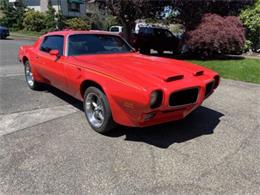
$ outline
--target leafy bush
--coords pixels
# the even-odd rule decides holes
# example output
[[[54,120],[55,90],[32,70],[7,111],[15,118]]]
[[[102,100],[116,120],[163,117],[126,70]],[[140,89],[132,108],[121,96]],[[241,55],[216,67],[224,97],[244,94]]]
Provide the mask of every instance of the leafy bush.
[[[16,8],[13,7],[8,1],[4,0],[5,1],[0,0],[0,7],[1,13],[0,24],[5,26],[11,28],[18,30],[23,28],[23,16],[25,12],[25,8],[26,8],[22,0],[18,0],[16,4]]]
[[[253,51],[254,50],[259,50],[260,48],[260,0],[257,0],[253,6],[247,8],[241,12],[240,17],[241,19],[248,31],[247,32],[247,36],[248,40],[252,42]]]
[[[89,4],[88,7],[89,5],[88,9],[92,11],[87,12],[87,19],[91,25],[91,29],[100,30],[108,30],[110,26],[112,26],[118,24],[116,17],[112,16],[109,12],[105,13],[105,9],[104,11],[98,4]]]
[[[34,31],[38,32],[42,31],[46,28],[45,21],[45,14],[38,11],[30,10],[28,10],[25,14],[23,23],[25,28],[25,30],[32,31]]]
[[[63,29],[65,26],[65,19],[64,15],[63,15],[61,10],[59,10],[56,15],[57,21],[57,28],[59,29]]]
[[[190,47],[193,53],[201,54],[205,56],[211,56],[217,54],[236,54],[241,52],[243,47],[245,43],[245,38],[243,25],[237,17],[232,16],[222,17],[218,15],[214,14],[205,14],[202,18],[201,22],[194,30],[187,32],[186,44]]]
[[[80,18],[72,18],[65,21],[65,27],[68,28],[76,30],[88,30],[90,29],[90,25],[82,19]]]
[[[245,43],[244,47],[243,48],[243,53],[250,51],[250,49],[251,49],[253,44],[252,43],[250,40],[246,40]]]
[[[45,14],[45,20],[46,30],[49,31],[53,31],[56,27],[56,23],[55,19],[56,15],[55,14],[56,11],[55,10],[52,6],[52,5],[51,1],[48,1],[48,5],[47,8],[48,8]]]

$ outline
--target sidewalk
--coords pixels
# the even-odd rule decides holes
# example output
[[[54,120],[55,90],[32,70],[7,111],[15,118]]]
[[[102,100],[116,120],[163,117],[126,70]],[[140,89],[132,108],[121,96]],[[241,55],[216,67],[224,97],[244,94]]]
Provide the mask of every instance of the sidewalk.
[[[246,54],[236,55],[226,55],[233,58],[243,58],[256,59],[260,59],[260,54],[256,55],[248,55],[245,53]]]

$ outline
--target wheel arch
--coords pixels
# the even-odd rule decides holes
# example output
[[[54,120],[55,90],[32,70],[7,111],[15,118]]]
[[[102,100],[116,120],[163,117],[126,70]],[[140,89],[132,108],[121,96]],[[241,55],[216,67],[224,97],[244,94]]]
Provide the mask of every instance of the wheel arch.
[[[29,58],[27,56],[23,56],[22,58],[22,62],[24,65],[26,61],[29,61]]]
[[[82,98],[84,98],[84,94],[86,89],[90,87],[95,87],[99,89],[106,95],[108,95],[104,92],[106,91],[103,89],[102,85],[95,81],[91,80],[85,80],[81,83],[80,88],[80,94]]]

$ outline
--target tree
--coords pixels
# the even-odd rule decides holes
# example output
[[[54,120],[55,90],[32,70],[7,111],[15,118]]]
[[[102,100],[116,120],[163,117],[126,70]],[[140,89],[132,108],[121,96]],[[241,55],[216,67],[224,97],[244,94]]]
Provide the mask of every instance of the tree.
[[[108,30],[110,26],[118,24],[118,22],[115,17],[105,10],[101,8],[96,4],[93,4],[87,9],[92,10],[87,13],[87,18],[91,24],[91,29],[102,30]]]
[[[45,14],[38,11],[30,10],[28,10],[25,14],[23,24],[25,28],[25,30],[31,31],[35,31],[40,32],[46,29],[46,25],[45,22],[46,18]]]
[[[65,27],[65,17],[63,15],[61,10],[60,9],[56,15],[57,21],[57,28],[61,30]]]
[[[245,0],[241,1],[235,0],[223,0],[219,1],[215,0],[201,0],[197,1],[191,0],[172,0],[171,3],[172,8],[175,12],[174,11],[175,14],[173,18],[174,19],[178,22],[183,24],[186,28],[189,32],[189,30],[193,30],[200,22],[203,15],[207,13],[213,13],[217,14],[221,16],[238,16],[240,12],[241,9],[247,5],[249,5],[253,4],[254,0]]]
[[[68,28],[76,30],[88,30],[90,29],[90,25],[87,22],[80,18],[72,18],[65,21],[65,27]]]
[[[2,17],[0,22],[1,24],[10,28],[21,29],[23,28],[23,16],[25,12],[25,8],[26,8],[23,2],[23,0],[18,0],[15,5],[16,5],[15,7],[10,4],[9,1],[5,0],[2,0],[0,9],[1,9],[3,13],[3,17]]]
[[[46,27],[47,29],[45,30],[49,31],[53,31],[56,27],[56,23],[55,19],[56,15],[55,14],[56,10],[54,9],[52,5],[51,0],[49,0],[48,3],[46,14],[45,21]]]
[[[205,14],[202,18],[201,23],[197,26],[195,30],[190,31],[187,33],[187,37],[186,44],[190,47],[192,52],[196,54],[202,55],[206,57],[209,56],[225,54],[236,54],[241,52],[243,47],[245,43],[245,38],[243,25],[239,18],[234,16],[228,16],[224,17],[214,14]]]
[[[240,17],[248,31],[247,30],[247,35],[249,42],[250,40],[249,44],[252,44],[252,48],[256,51],[260,49],[260,0],[257,0],[254,5],[251,6],[246,8],[246,9],[241,12]]]
[[[134,26],[137,19],[148,18],[159,18],[161,17],[161,13],[166,5],[170,2],[169,1],[165,1],[143,0],[106,0],[106,5],[110,10],[112,14],[112,15],[116,16],[119,22],[123,25],[124,31],[124,35],[126,39],[129,39],[129,36]]]

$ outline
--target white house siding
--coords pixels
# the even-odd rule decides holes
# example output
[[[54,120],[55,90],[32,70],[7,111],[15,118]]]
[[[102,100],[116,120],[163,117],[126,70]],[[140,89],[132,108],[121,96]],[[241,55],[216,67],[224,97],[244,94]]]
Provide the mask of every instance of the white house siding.
[[[86,3],[82,4],[80,4],[80,10],[79,12],[75,11],[70,11],[68,8],[68,0],[51,0],[52,4],[53,7],[56,11],[61,10],[64,16],[69,17],[81,17],[85,16],[86,12]],[[25,5],[29,8],[33,9],[36,11],[44,12],[47,11],[48,0],[24,0]],[[19,0],[9,0],[10,3],[14,3],[18,1]]]

